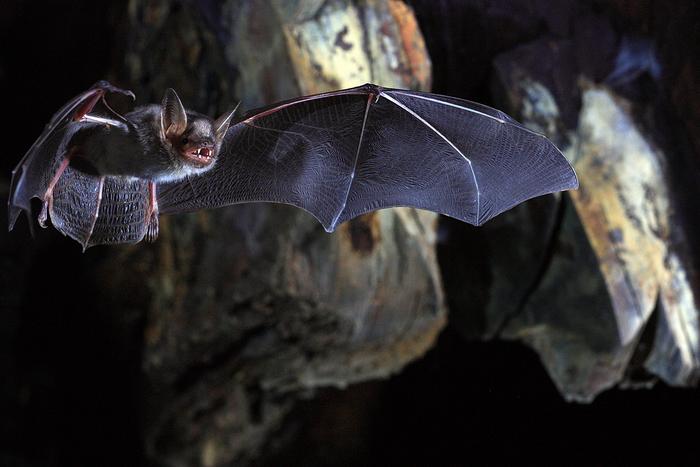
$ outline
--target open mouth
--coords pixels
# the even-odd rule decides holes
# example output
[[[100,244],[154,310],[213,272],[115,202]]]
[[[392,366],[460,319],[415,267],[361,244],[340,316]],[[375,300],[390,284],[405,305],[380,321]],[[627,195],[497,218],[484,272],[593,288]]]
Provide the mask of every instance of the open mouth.
[[[206,147],[202,147],[191,150],[184,153],[185,157],[191,162],[193,162],[197,165],[202,166],[208,165],[214,161],[212,148]]]

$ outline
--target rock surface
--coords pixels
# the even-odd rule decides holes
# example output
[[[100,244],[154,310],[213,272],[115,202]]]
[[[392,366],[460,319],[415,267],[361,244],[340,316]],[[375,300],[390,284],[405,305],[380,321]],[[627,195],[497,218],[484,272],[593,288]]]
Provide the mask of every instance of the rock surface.
[[[243,205],[215,211],[163,219],[161,237],[146,262],[135,261],[144,251],[137,248],[103,266],[114,271],[114,300],[129,281],[136,263],[149,269],[148,300],[143,367],[154,404],[145,437],[152,457],[176,466],[179,462],[217,465],[254,458],[272,431],[279,429],[301,391],[327,386],[342,387],[358,381],[389,376],[431,347],[445,320],[442,292],[434,249],[436,215],[404,208],[369,214],[341,226],[334,235],[327,235],[310,215],[287,206]],[[128,82],[141,83],[136,95],[154,100],[167,85],[186,90],[181,95],[186,105],[213,115],[238,98],[248,108],[291,97],[372,82],[385,86],[428,88],[430,76],[429,62],[411,11],[401,2],[278,2],[242,1],[180,6],[174,1],[133,1],[129,10],[129,27],[135,37],[127,52],[125,72]],[[154,58],[150,50],[163,51]]]
[[[504,327],[503,337],[522,339],[538,351],[551,376],[566,398],[573,400],[590,401],[603,390],[620,383],[633,386],[641,368],[671,384],[695,385],[698,373],[698,333],[700,329],[697,308],[698,288],[694,261],[688,252],[690,226],[677,211],[684,192],[674,186],[673,175],[667,169],[672,159],[638,118],[639,108],[607,87],[591,85],[585,78],[581,69],[569,61],[576,47],[571,40],[543,39],[520,47],[497,58],[495,63],[504,97],[528,125],[558,142],[577,170],[581,187],[570,195],[574,204],[566,203],[541,281],[522,307],[522,313]],[[558,90],[580,88],[581,109],[576,116],[577,127],[570,128],[558,102],[572,102]],[[508,269],[501,258],[494,256],[492,269]],[[538,66],[543,61],[559,71],[553,73]],[[486,319],[499,316],[499,311],[486,309]],[[659,319],[650,319],[656,311]],[[515,281],[506,279],[511,288]]]

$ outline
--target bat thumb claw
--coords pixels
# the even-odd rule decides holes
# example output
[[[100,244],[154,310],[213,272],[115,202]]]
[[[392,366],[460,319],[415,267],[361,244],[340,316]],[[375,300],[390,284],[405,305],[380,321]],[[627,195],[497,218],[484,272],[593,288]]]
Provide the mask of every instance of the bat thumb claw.
[[[125,95],[129,97],[133,100],[137,99],[136,98],[135,94],[130,90],[123,89],[113,85],[105,80],[101,80],[93,85],[92,89],[96,89],[100,90],[104,92],[115,93]]]

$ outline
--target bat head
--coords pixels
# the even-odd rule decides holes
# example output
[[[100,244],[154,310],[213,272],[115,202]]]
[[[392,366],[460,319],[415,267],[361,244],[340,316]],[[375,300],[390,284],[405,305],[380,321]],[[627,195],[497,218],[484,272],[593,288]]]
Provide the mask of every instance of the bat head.
[[[209,117],[193,112],[186,111],[174,89],[168,89],[164,97],[161,110],[161,125],[164,137],[173,149],[182,163],[186,166],[197,171],[205,170],[213,166],[235,110],[226,113],[214,121]]]

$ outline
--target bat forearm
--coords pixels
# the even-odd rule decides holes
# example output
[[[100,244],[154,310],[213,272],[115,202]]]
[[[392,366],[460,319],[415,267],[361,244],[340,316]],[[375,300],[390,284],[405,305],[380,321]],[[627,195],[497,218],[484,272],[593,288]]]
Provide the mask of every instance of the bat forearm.
[[[127,125],[123,122],[118,120],[92,115],[87,114],[79,121],[84,122],[102,124],[110,126],[116,127],[124,131],[128,131]]]

